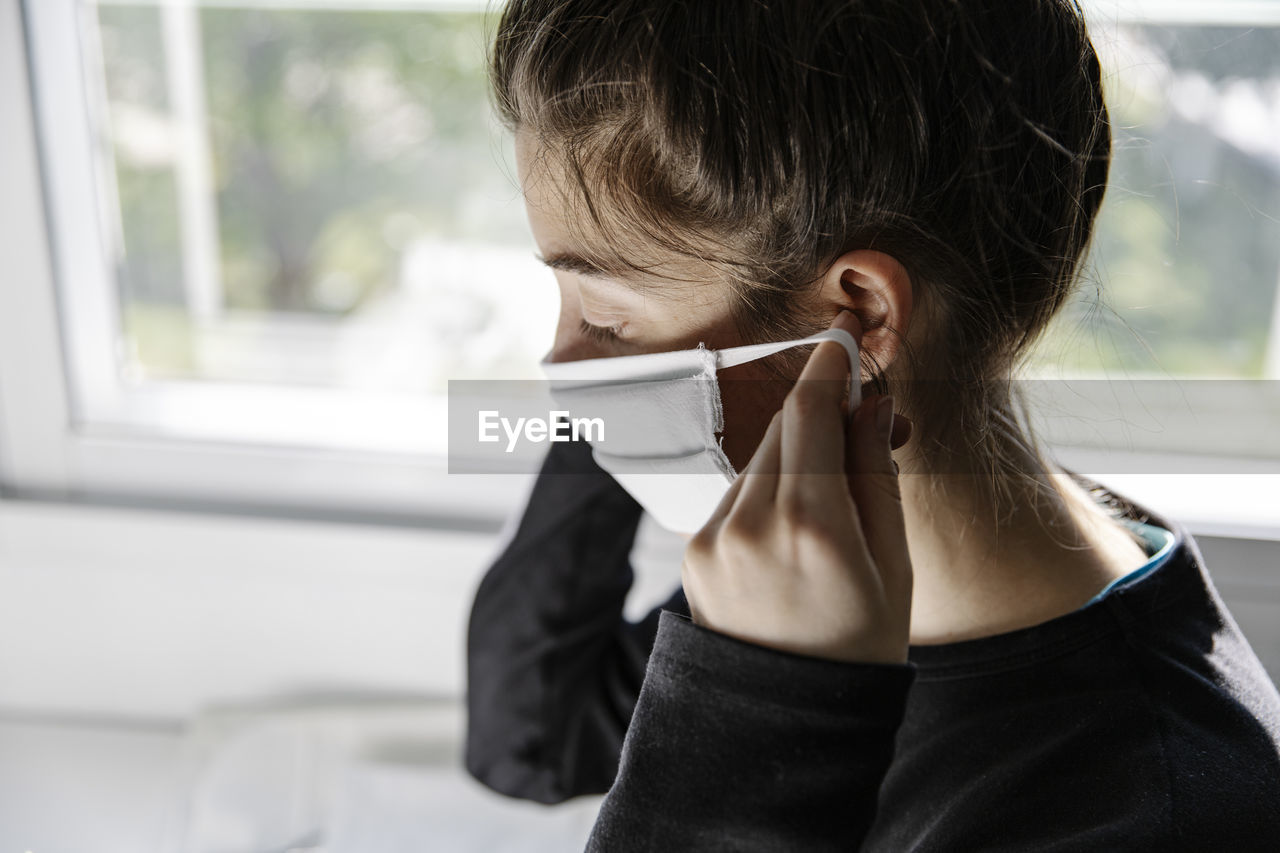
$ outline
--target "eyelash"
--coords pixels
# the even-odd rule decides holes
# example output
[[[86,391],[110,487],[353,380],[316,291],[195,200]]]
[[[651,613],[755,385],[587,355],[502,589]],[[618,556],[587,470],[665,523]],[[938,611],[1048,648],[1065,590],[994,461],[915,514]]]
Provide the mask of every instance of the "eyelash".
[[[610,327],[603,327],[594,325],[582,320],[580,324],[580,330],[583,334],[600,343],[607,343],[614,342],[620,339],[619,331],[622,325],[617,325]]]

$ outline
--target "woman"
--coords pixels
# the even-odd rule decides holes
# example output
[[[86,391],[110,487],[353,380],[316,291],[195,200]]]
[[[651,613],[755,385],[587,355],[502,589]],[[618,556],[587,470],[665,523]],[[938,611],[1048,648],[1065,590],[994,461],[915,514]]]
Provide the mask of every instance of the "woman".
[[[740,474],[685,553],[682,588],[639,624],[621,618],[640,507],[580,443],[553,444],[518,528],[479,588],[470,621],[467,768],[494,790],[547,803],[606,790],[590,850],[1280,850],[1280,698],[1211,583],[1195,542],[1180,525],[1055,465],[1039,447],[1010,379],[1020,359],[1071,294],[1105,188],[1112,144],[1097,60],[1074,0],[848,0],[688,2],[673,0],[513,0],[499,23],[491,69],[498,105],[516,139],[519,176],[538,250],[556,272],[562,304],[551,362],[792,339],[832,326],[858,340],[865,401],[846,424],[839,388],[850,372],[843,350],[829,343],[721,371],[724,454]],[[874,418],[889,393],[899,417]]]

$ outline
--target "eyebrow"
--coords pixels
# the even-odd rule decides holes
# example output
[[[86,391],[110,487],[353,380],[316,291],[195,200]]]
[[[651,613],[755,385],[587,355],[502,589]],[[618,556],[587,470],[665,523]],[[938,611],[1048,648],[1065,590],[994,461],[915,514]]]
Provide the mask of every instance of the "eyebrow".
[[[596,278],[607,278],[616,280],[627,288],[638,291],[645,288],[633,279],[634,270],[621,265],[611,269],[579,255],[567,252],[556,252],[545,256],[534,253],[538,260],[549,268]]]

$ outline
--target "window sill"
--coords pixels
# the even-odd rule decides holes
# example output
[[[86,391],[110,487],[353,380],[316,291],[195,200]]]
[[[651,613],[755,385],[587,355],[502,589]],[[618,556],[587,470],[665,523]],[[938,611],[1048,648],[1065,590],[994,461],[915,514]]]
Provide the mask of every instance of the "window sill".
[[[1055,459],[1068,469],[1091,478],[1129,498],[1182,524],[1194,536],[1280,541],[1280,460],[1256,459],[1238,457],[1128,452],[1121,453],[1096,448],[1056,446],[1052,448]]]

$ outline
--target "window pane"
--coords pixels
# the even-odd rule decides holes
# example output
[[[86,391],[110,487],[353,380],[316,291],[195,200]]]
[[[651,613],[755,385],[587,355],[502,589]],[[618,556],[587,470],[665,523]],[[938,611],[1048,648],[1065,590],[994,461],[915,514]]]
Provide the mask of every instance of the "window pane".
[[[1095,234],[1093,278],[1055,324],[1038,354],[1044,362],[1069,369],[1200,377],[1280,378],[1280,353],[1277,348],[1277,287],[1280,282],[1280,27],[1126,26],[1094,29],[1094,39],[1107,69],[1106,87],[1115,140],[1110,189]]]
[[[118,208],[118,275],[127,377],[135,382],[169,378],[262,382],[398,392],[444,393],[447,378],[527,375],[549,343],[557,305],[553,281],[535,262],[515,180],[509,140],[493,123],[484,79],[485,19],[481,13],[425,11],[358,11],[111,4],[96,7]]]

